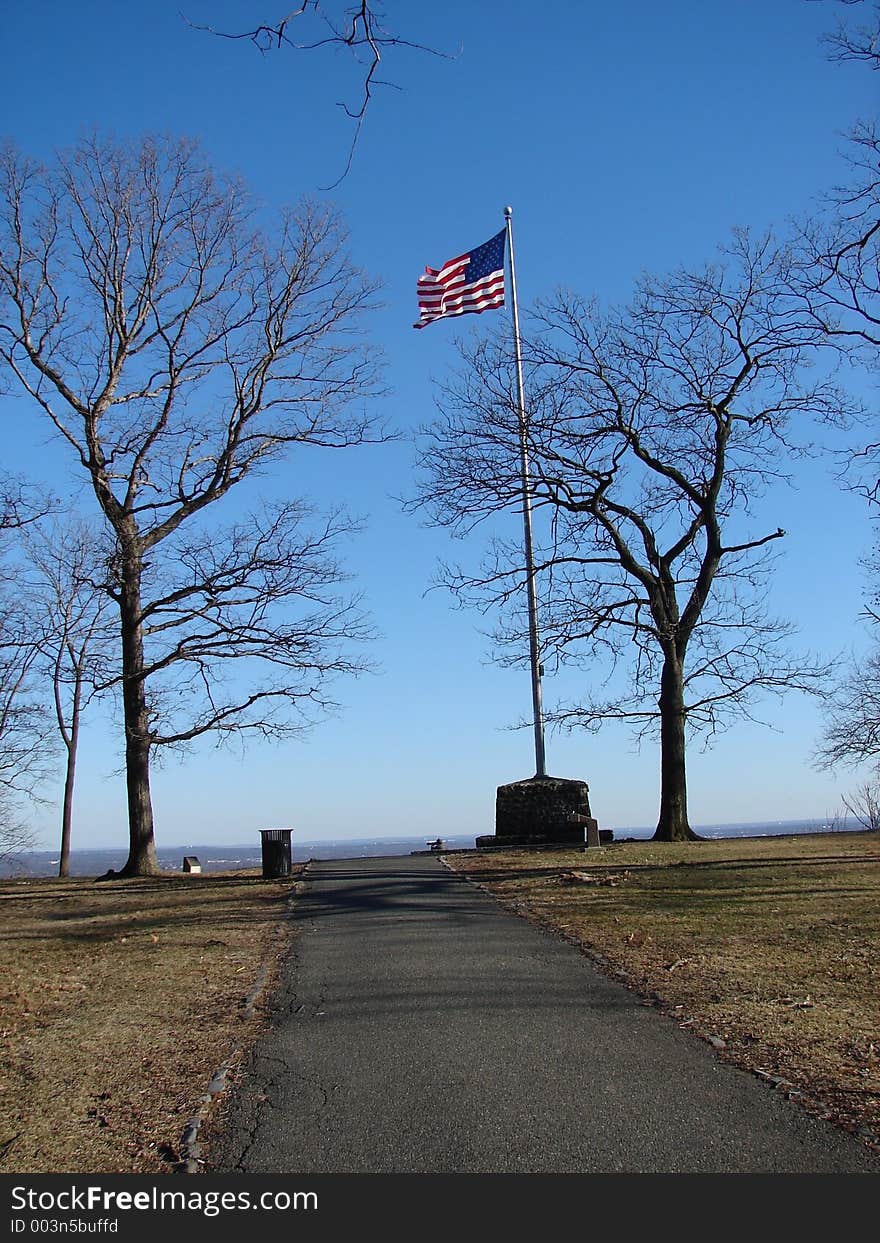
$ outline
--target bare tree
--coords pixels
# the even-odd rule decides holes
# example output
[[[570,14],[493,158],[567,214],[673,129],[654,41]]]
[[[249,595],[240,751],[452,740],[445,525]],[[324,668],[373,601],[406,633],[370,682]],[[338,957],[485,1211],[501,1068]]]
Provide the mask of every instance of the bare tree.
[[[844,796],[842,800],[847,811],[854,816],[858,824],[869,831],[880,832],[880,786],[876,778],[863,783],[848,795]]]
[[[324,189],[334,189],[350,171],[359,137],[375,87],[394,85],[377,77],[383,56],[389,49],[400,47],[442,56],[446,54],[386,30],[382,23],[383,19],[376,5],[363,0],[348,6],[322,0],[303,0],[299,5],[272,21],[237,31],[221,30],[213,26],[187,22],[194,28],[228,40],[249,42],[264,54],[274,50],[287,50],[293,53],[316,51],[325,48],[346,49],[358,67],[360,90],[358,100],[350,104],[341,101],[338,105],[354,123],[354,131],[344,169],[334,183]]]
[[[267,236],[240,182],[215,175],[193,144],[153,138],[131,147],[90,139],[46,170],[8,150],[3,158],[0,258],[0,356],[73,452],[115,542],[111,589],[118,611],[130,840],[125,876],[157,870],[149,776],[151,751],[160,742],[182,741],[208,729],[252,726],[274,732],[284,724],[261,713],[267,701],[293,709],[300,724],[305,700],[319,699],[327,675],[356,666],[338,651],[364,634],[360,619],[328,592],[339,571],[322,563],[346,525],[338,516],[312,537],[301,529],[302,507],[294,503],[249,522],[212,530],[206,510],[251,476],[297,447],[342,448],[379,440],[383,434],[364,403],[376,390],[376,358],[359,333],[360,316],[373,304],[374,287],[347,259],[343,230],[331,210],[309,203],[287,213]],[[175,660],[195,671],[187,688],[202,686],[190,726],[163,730],[163,698],[151,692]],[[244,651],[280,679],[253,692],[233,687],[228,699],[217,704],[207,670],[229,664]],[[297,625],[286,620],[293,601],[311,607]]]
[[[783,476],[790,423],[837,414],[840,396],[830,384],[808,376],[804,368],[821,335],[796,312],[786,285],[786,254],[738,234],[722,263],[700,272],[642,281],[630,307],[608,312],[563,292],[541,308],[525,354],[530,361],[527,437],[533,507],[547,513],[545,547],[537,552],[543,658],[581,664],[597,655],[611,658],[613,697],[560,706],[549,716],[568,725],[596,726],[609,718],[660,729],[661,787],[656,840],[693,839],[687,812],[686,739],[688,729],[716,730],[726,712],[744,712],[760,692],[815,688],[823,672],[813,661],[796,659],[786,650],[789,628],[764,613],[768,546],[785,534],[781,529],[755,530],[748,516],[752,499]],[[466,370],[441,397],[442,418],[428,433],[420,501],[441,524],[460,531],[521,504],[518,419],[508,347],[502,342],[465,349]],[[515,609],[501,633],[502,650],[524,659],[522,602],[525,568],[516,544],[500,543],[482,573],[446,576],[460,597]],[[632,655],[623,687],[613,684],[615,662]]]
[[[36,835],[22,817],[20,808],[9,799],[4,792],[0,791],[0,865],[6,873],[24,870],[23,856],[36,848]]]
[[[824,732],[817,751],[817,759],[820,767],[833,768],[843,764],[857,765],[869,761],[880,763],[880,649],[875,645],[861,660],[852,662],[830,690],[826,707]]]
[[[880,68],[880,6],[872,0],[837,0],[838,6],[848,9],[846,17],[839,13],[836,28],[824,37],[824,41],[829,50],[830,59],[838,61],[854,61],[865,63],[874,70]],[[850,14],[859,14],[854,19]]]
[[[849,138],[845,155],[848,178],[825,196],[821,212],[799,229],[799,259],[793,270],[795,286],[812,318],[829,340],[850,353],[856,362],[875,363],[880,339],[880,137],[875,120],[859,121]]]
[[[16,559],[10,548],[10,541],[45,516],[52,500],[17,476],[2,474],[0,478],[0,793],[4,794],[4,816],[11,823],[14,818],[14,802],[22,793],[32,797],[46,775],[51,748],[46,743],[46,713],[35,685],[35,665],[40,653],[40,628],[26,601],[22,596],[16,570]]]
[[[23,851],[34,848],[34,837],[24,817],[23,805],[34,798],[50,770],[52,752],[48,715],[40,696],[34,668],[38,653],[30,626],[22,626],[21,611],[11,606],[4,593],[0,593],[0,861],[9,866]]]
[[[876,115],[857,121],[848,137],[843,154],[845,177],[824,195],[814,216],[796,228],[796,261],[792,267],[793,288],[802,301],[802,306],[828,339],[858,365],[875,369],[880,338],[880,137]],[[825,38],[833,59],[857,60],[880,69],[880,5],[859,0],[837,0],[848,9],[869,12],[868,24],[859,27],[850,20],[841,20],[836,31]],[[876,496],[878,445],[869,445],[855,456],[857,488]]]
[[[38,667],[51,686],[55,720],[65,751],[65,777],[63,793],[59,876],[68,876],[76,768],[84,702],[97,684],[112,685],[115,680],[113,668],[118,642],[107,581],[108,558],[97,534],[86,524],[69,515],[46,524],[37,524],[25,534],[23,551],[26,559],[22,585],[28,591],[32,616],[40,624]]]
[[[4,581],[8,576],[4,569],[2,557],[7,552],[9,533],[17,532],[38,521],[52,511],[56,503],[52,496],[36,486],[15,475],[0,470],[0,581]]]
[[[17,478],[5,474],[0,477],[0,860],[9,866],[24,850],[33,848],[34,838],[22,816],[21,804],[24,797],[33,798],[48,773],[52,750],[47,735],[47,715],[38,691],[35,667],[39,653],[39,630],[20,594],[8,547],[11,533],[19,534],[42,515],[47,503],[38,497],[37,490]]]
[[[0,597],[0,792],[13,801],[23,794],[33,798],[47,775],[51,751],[47,710],[39,692],[36,672],[41,636],[35,631],[34,620],[22,606],[20,600],[5,590]]]
[[[797,230],[797,262],[793,269],[794,287],[812,319],[855,368],[876,374],[880,341],[880,134],[875,116],[858,121],[850,133],[844,153],[845,177],[824,197],[814,218]],[[825,728],[816,753],[822,767],[880,759],[880,651],[875,644],[865,657],[843,663],[827,698]],[[841,14],[837,29],[825,39],[832,59],[862,62],[874,70],[880,69],[880,5],[862,0],[840,0]],[[880,499],[880,443],[868,433],[867,442],[843,453],[842,482],[866,498],[875,515]],[[880,619],[877,592],[873,589],[864,615],[876,626]],[[874,584],[880,571],[880,557],[876,552],[864,563]]]
[[[343,511],[319,518],[300,500],[260,509],[227,526],[181,532],[170,538],[161,563],[148,568],[149,598],[141,613],[146,655],[143,677],[151,679],[152,746],[181,747],[209,731],[227,739],[253,731],[266,737],[297,736],[306,729],[314,713],[335,709],[327,684],[336,673],[357,674],[369,667],[357,649],[373,636],[357,600],[337,590],[348,578],[334,555],[339,542],[356,529]]]

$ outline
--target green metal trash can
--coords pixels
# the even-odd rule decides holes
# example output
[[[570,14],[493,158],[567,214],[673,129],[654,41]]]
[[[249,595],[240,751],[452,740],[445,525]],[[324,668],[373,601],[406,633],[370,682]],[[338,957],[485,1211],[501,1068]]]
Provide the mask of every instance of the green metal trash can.
[[[292,870],[291,837],[292,829],[270,829],[261,831],[262,849],[262,874],[264,879],[284,878],[290,875]]]

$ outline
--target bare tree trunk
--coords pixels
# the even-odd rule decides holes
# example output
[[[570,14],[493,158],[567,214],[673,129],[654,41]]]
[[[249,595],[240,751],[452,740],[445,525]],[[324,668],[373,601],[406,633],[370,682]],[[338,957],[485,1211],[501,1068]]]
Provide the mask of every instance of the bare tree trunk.
[[[119,601],[121,618],[122,660],[122,690],[126,747],[126,769],[130,838],[129,858],[120,874],[124,876],[145,876],[160,873],[155,847],[149,771],[151,743],[149,715],[145,688],[141,596],[142,558],[139,549],[123,549],[123,574]]]
[[[82,674],[77,671],[74,689],[73,704],[69,733],[65,740],[67,755],[62,817],[61,845],[58,877],[67,877],[69,873],[69,864],[74,788],[81,706]]]
[[[653,840],[669,842],[701,839],[690,828],[687,809],[686,754],[683,664],[680,654],[673,650],[667,650],[662,671],[659,703],[661,722],[661,794],[659,819]]]

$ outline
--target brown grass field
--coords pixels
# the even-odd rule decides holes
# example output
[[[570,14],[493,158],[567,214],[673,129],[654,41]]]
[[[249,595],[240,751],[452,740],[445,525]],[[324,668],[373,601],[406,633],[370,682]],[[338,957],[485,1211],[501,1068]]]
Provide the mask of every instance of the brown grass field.
[[[105,1172],[162,1173],[180,1168],[182,1135],[218,1066],[238,1060],[263,1028],[275,973],[293,935],[289,913],[296,883],[263,881],[252,872],[136,881],[5,880],[0,888],[0,1173]],[[494,894],[510,910],[574,942],[602,968],[717,1049],[719,1055],[751,1070],[769,1086],[880,1147],[880,834],[841,833],[797,838],[743,839],[665,846],[644,842],[565,852],[462,853],[446,856],[448,864]]]
[[[585,851],[477,853],[448,855],[448,865],[480,884],[516,913],[572,940],[602,968],[717,1048],[719,1056],[746,1068],[806,1107],[880,1148],[880,834],[836,833],[788,838],[741,839],[681,844],[621,843]]]
[[[247,1004],[265,980],[267,996],[275,968],[290,938],[291,921],[286,919],[293,883],[261,880],[253,873],[99,882],[83,879],[0,880],[0,1173],[101,1172],[155,1173],[173,1171],[181,1158],[180,1139],[216,1069],[247,1046],[261,1028],[261,1007]]]

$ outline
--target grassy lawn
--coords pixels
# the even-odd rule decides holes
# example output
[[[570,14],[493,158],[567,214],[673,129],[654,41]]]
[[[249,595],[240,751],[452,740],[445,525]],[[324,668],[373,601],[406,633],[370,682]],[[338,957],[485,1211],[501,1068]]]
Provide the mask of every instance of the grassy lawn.
[[[289,940],[291,922],[284,919],[294,884],[264,880],[247,873],[97,883],[83,879],[0,880],[0,1172],[169,1172],[180,1157],[178,1142],[216,1068],[255,1038],[261,1022],[259,1008],[249,1004],[263,980],[268,985]]]
[[[880,1147],[880,834],[841,833],[790,838],[741,839],[672,845],[623,843],[582,851],[452,854],[448,865],[482,885],[520,915],[571,938],[603,968],[716,1047],[719,1055],[755,1072],[772,1086]]]

